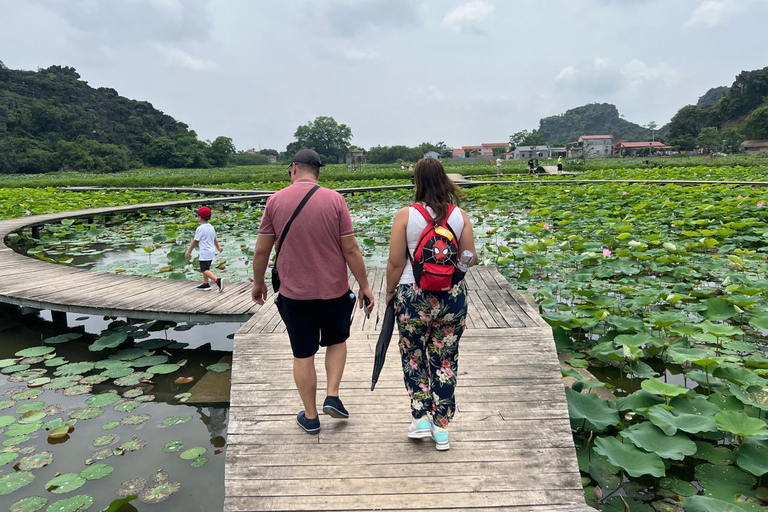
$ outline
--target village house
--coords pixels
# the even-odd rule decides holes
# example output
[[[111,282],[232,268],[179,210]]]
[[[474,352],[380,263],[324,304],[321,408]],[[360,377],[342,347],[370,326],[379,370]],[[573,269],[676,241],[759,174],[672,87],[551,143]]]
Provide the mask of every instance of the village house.
[[[582,158],[586,159],[595,158],[611,158],[613,155],[613,135],[583,135],[575,142],[568,143],[567,154],[568,158]]]
[[[749,154],[753,154],[768,153],[768,140],[749,140],[744,142],[739,146],[742,150]]]
[[[672,150],[674,147],[666,145],[662,142],[658,141],[629,142],[625,140],[621,140],[613,146],[613,157],[629,157],[651,155],[656,155],[661,152],[666,152]]]
[[[357,163],[367,163],[367,156],[364,149],[359,148],[355,147],[351,147],[347,152],[344,159],[344,163],[348,164]]]
[[[541,145],[537,146],[517,146],[512,153],[514,160],[528,160],[532,158],[537,159],[545,159],[550,158],[550,149],[545,145]]]
[[[428,151],[423,154],[423,158],[431,158],[438,159],[440,158],[440,154],[438,152],[434,151]]]

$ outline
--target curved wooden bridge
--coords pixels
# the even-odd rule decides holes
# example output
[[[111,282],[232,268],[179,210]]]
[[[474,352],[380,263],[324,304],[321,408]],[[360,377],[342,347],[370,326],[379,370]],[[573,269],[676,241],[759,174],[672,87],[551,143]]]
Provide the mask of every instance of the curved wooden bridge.
[[[377,311],[368,320],[356,310],[341,396],[353,416],[347,422],[322,417],[322,430],[319,436],[308,436],[294,424],[301,403],[292,381],[292,357],[285,329],[271,299],[262,307],[252,304],[249,283],[228,282],[224,294],[195,292],[192,282],[117,275],[43,262],[17,253],[4,244],[7,234],[70,218],[90,218],[124,212],[199,205],[199,199],[75,211],[0,221],[0,301],[29,307],[103,315],[196,322],[248,320],[236,334],[233,357],[231,401],[225,475],[225,511],[302,510],[514,510],[520,512],[587,512],[581,485],[560,372],[551,329],[494,268],[474,267],[467,275],[470,292],[468,327],[462,343],[456,418],[451,427],[451,451],[438,453],[430,440],[412,441],[404,436],[410,414],[394,339],[375,393],[370,392],[370,373],[377,336],[376,314],[383,314],[384,270],[372,270],[368,276],[377,295]],[[268,193],[204,199],[206,203],[263,200]],[[320,382],[324,381],[321,353],[317,364]]]

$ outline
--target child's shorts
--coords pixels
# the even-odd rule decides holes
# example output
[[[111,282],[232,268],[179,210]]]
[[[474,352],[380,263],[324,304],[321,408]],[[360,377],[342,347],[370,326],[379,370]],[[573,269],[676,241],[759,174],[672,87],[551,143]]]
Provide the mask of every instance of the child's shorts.
[[[212,262],[212,260],[199,260],[200,270],[202,272],[204,272],[210,270]]]

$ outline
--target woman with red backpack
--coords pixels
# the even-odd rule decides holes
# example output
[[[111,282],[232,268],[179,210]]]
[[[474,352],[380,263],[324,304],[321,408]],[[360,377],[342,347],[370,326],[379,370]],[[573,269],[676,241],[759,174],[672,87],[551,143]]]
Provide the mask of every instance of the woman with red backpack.
[[[454,392],[457,380],[459,341],[464,330],[467,311],[467,288],[463,277],[466,269],[476,261],[472,224],[466,213],[458,207],[460,190],[447,176],[441,162],[433,158],[419,160],[414,171],[415,202],[399,211],[393,223],[386,279],[387,303],[394,300],[395,310],[400,336],[399,342],[406,389],[410,397],[412,417],[407,434],[409,438],[433,438],[439,451],[450,448],[447,427],[455,412]]]

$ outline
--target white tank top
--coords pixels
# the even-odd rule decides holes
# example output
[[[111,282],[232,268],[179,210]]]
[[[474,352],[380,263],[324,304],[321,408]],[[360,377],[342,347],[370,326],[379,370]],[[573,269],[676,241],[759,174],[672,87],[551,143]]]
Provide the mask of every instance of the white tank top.
[[[411,257],[416,249],[420,235],[427,226],[427,222],[423,215],[413,207],[409,207],[409,217],[406,234],[407,242],[407,246]],[[460,208],[456,207],[449,217],[447,223],[456,235],[458,243],[464,226],[464,219]],[[411,263],[406,258],[406,265],[400,278],[399,284],[414,284],[415,280]],[[435,213],[431,207],[426,206],[427,210],[434,219]]]

